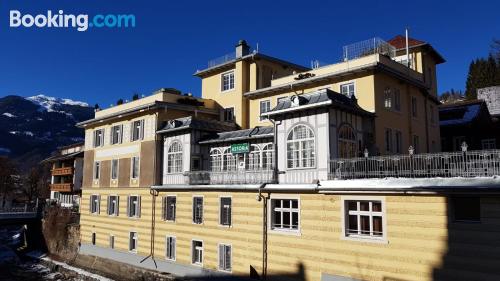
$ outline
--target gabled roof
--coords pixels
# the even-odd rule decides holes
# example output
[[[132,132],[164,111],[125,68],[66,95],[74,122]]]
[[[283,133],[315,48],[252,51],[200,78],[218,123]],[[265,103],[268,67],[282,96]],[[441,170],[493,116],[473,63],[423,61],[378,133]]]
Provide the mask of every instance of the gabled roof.
[[[446,60],[428,43],[424,41],[409,37],[408,38],[408,46],[411,50],[411,48],[421,47],[425,48],[431,52],[435,57],[438,64],[440,63],[444,63]],[[394,46],[397,50],[401,50],[406,48],[406,37],[402,35],[397,35],[391,39],[387,41],[390,45]]]
[[[209,138],[198,143],[203,144],[215,143],[236,141],[256,139],[265,138],[272,138],[274,134],[274,128],[270,126],[266,127],[256,127],[251,129],[247,129],[234,131],[223,132],[219,133],[215,136]]]
[[[41,163],[48,163],[56,161],[65,160],[80,157],[84,158],[84,153],[83,151],[79,151],[77,152],[76,152],[68,154],[59,154],[53,155],[48,158],[41,161]]]
[[[472,101],[468,101],[460,102],[449,104],[444,104],[439,106],[439,110],[440,126],[464,125],[473,121],[480,116],[481,110],[487,110],[484,101],[480,100],[474,100]]]
[[[222,122],[214,120],[202,119],[198,119],[191,116],[187,117],[171,120],[167,121],[161,129],[156,132],[158,134],[176,131],[187,129],[194,129],[212,132],[218,132],[231,130],[235,129],[236,125],[232,123]]]
[[[290,97],[290,98],[280,100],[275,108],[266,113],[262,114],[262,116],[271,116],[296,111],[304,110],[310,108],[322,107],[327,106],[331,106],[362,115],[373,116],[373,113],[367,111],[361,108],[358,104],[355,96],[351,97],[351,98],[339,93],[326,89],[322,89],[309,93]],[[295,99],[295,101],[291,100]]]

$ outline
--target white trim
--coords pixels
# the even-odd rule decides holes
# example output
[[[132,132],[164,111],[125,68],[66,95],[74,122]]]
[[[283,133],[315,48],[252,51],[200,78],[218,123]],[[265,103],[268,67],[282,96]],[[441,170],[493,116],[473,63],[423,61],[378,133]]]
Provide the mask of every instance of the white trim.
[[[356,92],[357,88],[356,84],[356,80],[351,80],[347,81],[343,81],[343,82],[339,84],[339,93],[342,94],[342,86],[346,86],[347,84],[347,86],[351,84],[353,85],[353,87],[354,91],[353,94],[356,98]]]
[[[300,195],[275,194],[270,194],[272,195],[268,198],[267,206],[268,210],[267,219],[268,223],[267,227],[268,229],[268,233],[283,234],[298,236],[301,236],[301,202]],[[273,218],[272,213],[273,213],[272,204],[272,200],[298,200],[298,223],[297,230],[277,229],[272,229],[272,222]],[[290,220],[292,219],[290,216]]]
[[[204,213],[205,205],[204,195],[192,195],[191,206],[191,223],[195,225],[204,225],[205,219],[204,221],[205,215],[205,211]],[[202,199],[202,219],[201,223],[195,223],[194,220],[194,214],[193,210],[194,204],[194,198],[196,198],[197,197],[201,197]]]
[[[177,194],[169,195],[168,194],[164,196],[163,195],[162,200],[164,200],[164,204],[162,204],[162,206],[164,209],[162,215],[163,215],[162,219],[164,222],[171,223],[175,223],[177,219]],[[167,207],[166,209],[167,198],[170,197],[175,197],[176,201],[175,208],[174,220],[167,220],[166,217],[166,213]]]
[[[117,217],[119,214],[119,196],[116,194],[108,194],[107,197],[106,216],[107,214],[110,217]],[[116,197],[116,212],[113,212],[113,214],[109,214],[110,201],[110,197],[112,197],[112,196]]]
[[[136,254],[138,251],[138,246],[139,236],[137,231],[129,231],[128,239],[129,237],[128,246],[128,252]],[[136,234],[135,245],[135,249],[133,250],[130,249],[131,243],[130,243],[132,238],[131,235],[131,233],[135,233]]]
[[[141,166],[140,163],[141,157],[137,155],[136,156],[132,156],[130,159],[131,163],[130,168],[131,166],[130,175],[130,179],[132,180],[136,180],[140,178],[140,174],[141,174],[140,170]],[[138,172],[137,177],[133,177],[134,171],[133,173],[134,167],[134,158],[137,158],[138,160]]]
[[[232,216],[233,210],[233,199],[232,195],[219,195],[218,200],[218,226],[220,227],[227,228],[231,228],[233,225],[233,214]],[[231,221],[229,225],[223,225],[221,222],[221,202],[222,198],[229,198],[231,199],[230,212],[230,219]]]
[[[205,258],[205,245],[203,240],[202,239],[198,239],[194,238],[192,240],[191,238],[190,253],[190,264],[193,265],[201,267],[203,267],[204,262]],[[194,251],[193,244],[194,241],[201,242],[202,244],[202,253],[201,258],[202,262],[200,263],[194,263],[193,260],[194,256],[193,255]]]
[[[233,265],[233,245],[230,243],[224,243],[219,242],[217,245],[217,270],[223,272],[232,273]],[[229,246],[231,250],[230,257],[230,270],[222,269],[220,267],[220,247],[221,245],[225,246]]]
[[[177,253],[177,239],[175,235],[167,235],[169,234],[165,235],[165,256],[166,260],[171,261],[176,261]],[[169,237],[173,238],[175,240],[174,249],[174,257],[173,259],[168,257],[167,255],[168,239]]]
[[[299,122],[293,125],[290,129],[288,129],[285,135],[285,166],[286,170],[293,170],[312,169],[316,169],[317,165],[318,157],[317,158],[318,149],[316,146],[317,142],[316,140],[317,134],[309,123],[303,122]],[[309,167],[299,166],[301,167],[291,167],[293,168],[288,167],[289,158],[288,157],[289,154],[288,147],[289,142],[299,142],[300,147],[300,142],[306,141],[311,139],[313,142],[313,149],[314,164]],[[293,132],[293,130],[300,126],[304,126],[313,133],[313,138],[298,139],[294,140],[288,140],[289,135]],[[299,147],[299,164],[300,162],[302,166],[303,160],[302,156],[303,148]]]
[[[235,68],[232,69],[225,72],[220,73],[219,78],[219,85],[220,93],[227,93],[235,90],[236,88],[236,73]],[[232,71],[233,75],[233,88],[230,88],[226,90],[223,90],[223,81],[224,75],[231,73]]]
[[[341,219],[340,221],[341,225],[341,229],[340,240],[347,240],[363,242],[380,243],[384,244],[388,244],[387,231],[387,226],[386,203],[385,196],[341,196]],[[380,201],[382,206],[382,233],[382,237],[356,236],[357,235],[347,236],[346,233],[346,218],[345,207],[346,201]]]
[[[134,219],[138,219],[140,218],[141,208],[141,196],[137,194],[130,194],[128,195],[127,196],[127,218]],[[136,207],[135,214],[134,216],[130,216],[130,198],[132,197],[137,197],[137,202]]]

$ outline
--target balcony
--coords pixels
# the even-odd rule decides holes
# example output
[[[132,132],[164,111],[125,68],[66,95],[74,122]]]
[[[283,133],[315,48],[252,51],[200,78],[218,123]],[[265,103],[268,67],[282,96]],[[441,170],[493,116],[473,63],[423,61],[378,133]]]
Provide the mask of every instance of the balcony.
[[[51,191],[62,192],[72,192],[73,188],[73,183],[59,183],[57,184],[52,184],[50,185],[50,189]]]
[[[374,157],[365,157],[346,159],[336,159],[330,161],[329,173],[328,177],[330,180],[347,179],[380,178],[393,177],[420,178],[443,177],[441,178],[464,177],[468,178],[475,177],[488,177],[500,175],[500,150],[489,150],[467,151],[465,145],[462,152],[451,152],[420,154],[413,155],[412,151],[407,155],[382,156]]]
[[[52,170],[52,176],[57,176],[72,175],[73,173],[73,167],[64,167],[60,168],[56,168]]]
[[[276,181],[274,174],[272,169],[264,169],[262,170],[246,170],[224,171],[197,171],[189,172],[185,173],[186,180],[185,184],[196,185],[234,184],[254,184],[275,183]]]

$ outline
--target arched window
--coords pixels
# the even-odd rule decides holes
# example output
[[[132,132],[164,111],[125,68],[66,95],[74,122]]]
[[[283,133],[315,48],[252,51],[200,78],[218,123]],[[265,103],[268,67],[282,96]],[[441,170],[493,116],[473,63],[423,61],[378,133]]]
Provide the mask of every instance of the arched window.
[[[183,172],[183,158],[182,145],[179,141],[176,141],[172,142],[168,149],[167,154],[167,173],[179,173]]]
[[[257,145],[253,144],[250,147],[250,151],[248,157],[248,169],[251,170],[256,170],[260,169],[261,153],[260,149]]]
[[[230,147],[229,147],[224,150],[223,161],[224,159],[222,171],[223,170],[231,171],[235,171],[237,169],[237,165],[236,160],[237,160],[236,156],[231,153],[231,151]]]
[[[273,156],[274,152],[273,145],[271,144],[266,144],[262,150],[262,169],[268,170],[273,168],[273,164],[274,158]]]
[[[221,171],[222,169],[223,160],[223,156],[222,152],[218,149],[212,149],[211,152],[211,163],[212,171]]]
[[[339,158],[349,158],[356,157],[357,155],[357,150],[358,152],[357,145],[356,136],[353,129],[350,125],[346,124],[345,124],[340,127],[338,134],[338,144]]]
[[[313,132],[308,126],[302,125],[297,125],[292,129],[288,135],[287,140],[287,168],[311,168],[315,166],[315,137]]]

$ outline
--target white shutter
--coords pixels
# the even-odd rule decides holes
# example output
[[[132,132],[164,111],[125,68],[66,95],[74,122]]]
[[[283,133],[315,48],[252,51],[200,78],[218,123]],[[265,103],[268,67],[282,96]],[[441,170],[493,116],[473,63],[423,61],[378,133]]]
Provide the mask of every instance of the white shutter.
[[[225,248],[225,253],[224,251],[225,259],[225,270],[230,270],[231,268],[231,263],[232,247],[228,245],[226,245]]]
[[[90,198],[89,203],[90,201],[89,208],[89,213],[92,213],[93,199],[93,195],[90,195]]]
[[[98,195],[97,198],[98,198],[97,209],[97,213],[100,214],[100,207],[101,199],[101,195]]]
[[[116,199],[116,216],[120,215],[119,214],[119,196],[117,196]]]
[[[167,216],[166,205],[167,207],[167,197],[163,197],[162,200],[162,220],[166,220]]]
[[[140,122],[140,128],[139,135],[139,139],[143,140],[144,138],[144,129],[145,123],[143,118]]]
[[[171,242],[172,242],[171,249],[171,255],[172,259],[176,259],[176,238],[174,237],[172,237]]]
[[[137,217],[140,218],[141,214],[141,196],[137,196]]]
[[[224,248],[225,248],[223,244],[219,244],[219,269],[225,269],[224,264]]]

